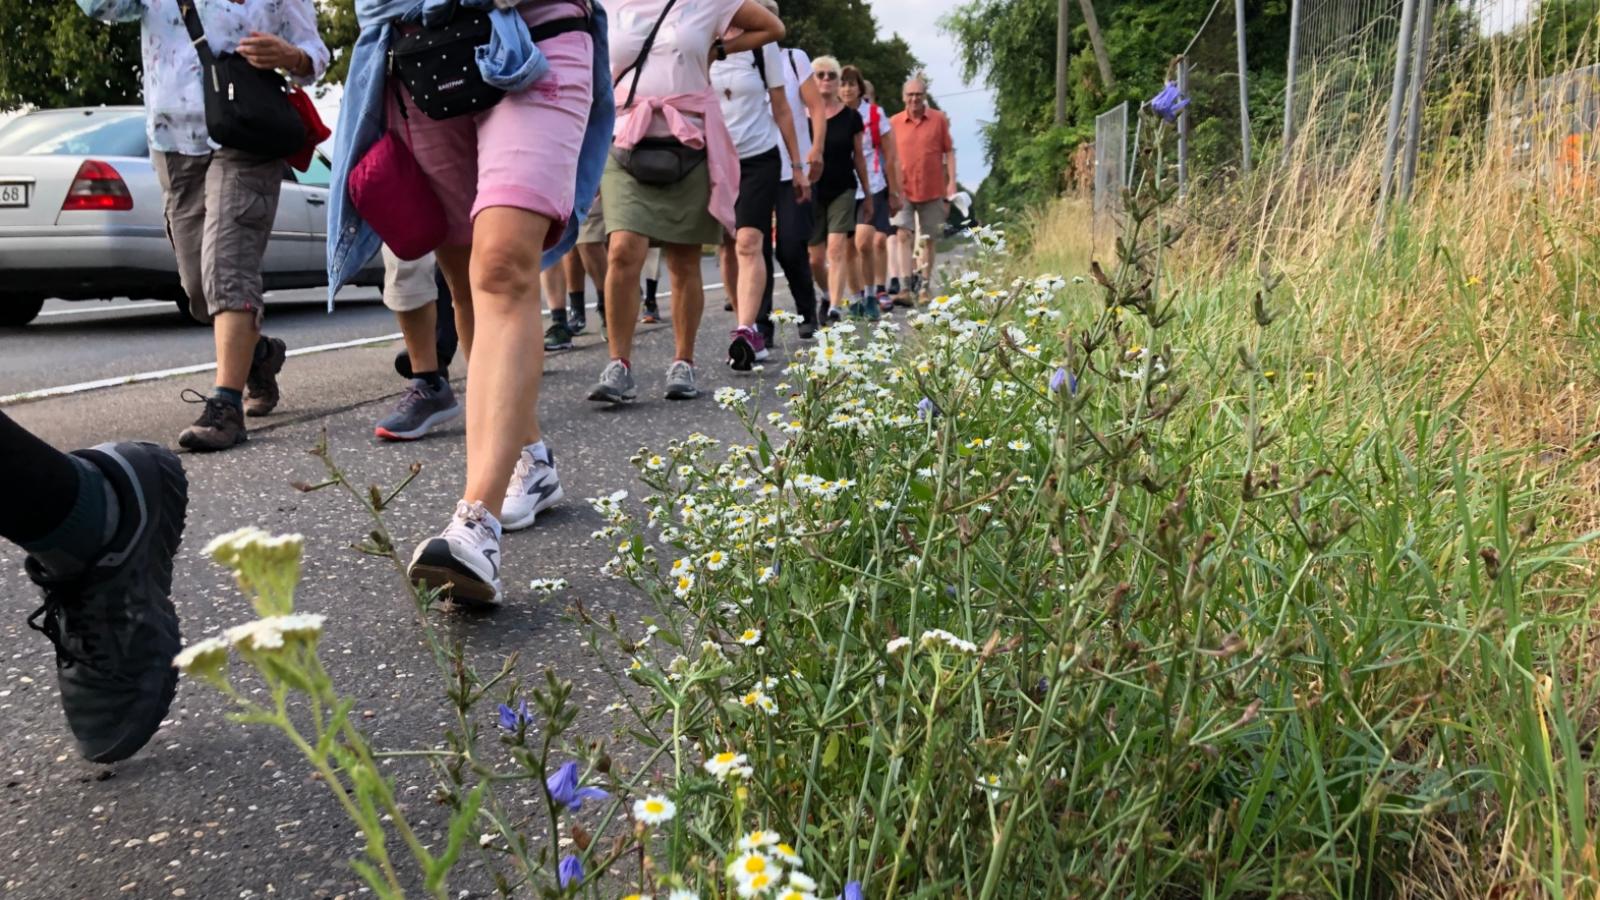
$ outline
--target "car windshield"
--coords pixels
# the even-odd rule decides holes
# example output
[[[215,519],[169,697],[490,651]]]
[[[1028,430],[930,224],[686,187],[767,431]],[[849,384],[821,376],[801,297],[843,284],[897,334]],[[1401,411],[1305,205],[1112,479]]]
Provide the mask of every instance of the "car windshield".
[[[0,155],[81,155],[147,157],[148,151],[143,115],[137,111],[97,109],[91,110],[35,112],[17,117],[0,128]]]

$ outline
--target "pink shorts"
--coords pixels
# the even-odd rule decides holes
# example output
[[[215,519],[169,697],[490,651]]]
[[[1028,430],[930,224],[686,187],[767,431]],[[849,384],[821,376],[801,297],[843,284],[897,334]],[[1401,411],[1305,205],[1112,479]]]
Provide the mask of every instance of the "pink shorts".
[[[409,117],[401,118],[393,91],[388,100],[388,127],[406,142],[437,193],[446,213],[448,246],[471,245],[473,220],[482,209],[500,206],[528,210],[554,222],[546,235],[545,250],[558,242],[573,211],[578,149],[582,144],[592,100],[593,52],[591,36],[580,31],[555,36],[537,46],[550,62],[550,71],[529,89],[504,96],[495,106],[478,114],[433,121],[417,109],[403,85],[399,86]],[[518,8],[530,26],[583,13],[583,7],[567,1],[549,2],[531,1]]]

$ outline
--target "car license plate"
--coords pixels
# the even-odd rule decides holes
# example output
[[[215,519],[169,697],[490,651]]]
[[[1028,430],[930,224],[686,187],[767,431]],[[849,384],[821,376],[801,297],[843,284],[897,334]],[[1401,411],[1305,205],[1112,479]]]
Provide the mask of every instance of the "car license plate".
[[[0,207],[26,207],[28,203],[28,185],[20,183],[0,183]]]

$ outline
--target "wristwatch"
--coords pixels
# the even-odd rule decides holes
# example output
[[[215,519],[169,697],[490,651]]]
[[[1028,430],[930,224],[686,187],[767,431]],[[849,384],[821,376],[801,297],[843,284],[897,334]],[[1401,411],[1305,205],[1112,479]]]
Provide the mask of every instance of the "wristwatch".
[[[712,47],[714,55],[717,60],[726,60],[727,56],[726,46],[723,38],[719,37],[714,40]]]

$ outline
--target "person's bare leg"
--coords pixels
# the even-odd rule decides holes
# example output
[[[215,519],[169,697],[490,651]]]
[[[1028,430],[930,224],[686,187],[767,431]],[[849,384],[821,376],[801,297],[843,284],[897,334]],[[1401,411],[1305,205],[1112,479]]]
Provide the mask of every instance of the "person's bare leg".
[[[630,232],[615,232],[610,235],[604,276],[607,311],[607,334],[611,359],[631,360],[634,338],[641,304],[640,276],[649,247],[649,239],[642,235]]]
[[[874,286],[882,285],[887,286],[889,280],[888,237],[880,231],[874,229],[872,233],[872,249],[874,266],[872,282]]]
[[[540,312],[540,255],[550,220],[529,211],[508,207],[491,207],[480,212],[475,220],[470,269],[474,319],[485,324],[483,339],[474,341],[468,367],[467,428],[467,478],[463,500],[482,502],[492,515],[500,517],[508,483],[522,447],[539,439],[537,407],[543,360],[542,319]]]
[[[903,280],[902,285],[903,289],[909,291],[909,280],[914,271],[912,250],[914,239],[914,228],[901,228],[891,242],[894,251],[897,255],[899,260],[898,267]]]
[[[739,326],[754,326],[759,318],[767,277],[767,264],[762,251],[762,242],[766,239],[761,230],[754,228],[742,228],[738,230],[734,248],[736,281],[725,281],[725,285],[731,286],[737,284],[737,318]]]
[[[809,247],[809,253],[814,283],[824,290],[830,290],[830,283],[827,254],[827,242],[820,244],[814,244]],[[819,208],[817,214],[823,213]]]
[[[562,257],[561,266],[566,283],[568,292],[583,290],[587,273],[585,265],[584,255],[581,251],[582,247],[575,247]]]
[[[395,312],[412,366],[412,371],[417,373],[436,372],[439,368],[437,341],[437,304],[430,302],[419,309]]]
[[[214,342],[217,362],[216,386],[242,392],[249,374],[260,333],[254,311],[234,310],[215,314],[213,321]]]
[[[924,288],[931,292],[933,288],[936,250],[934,239],[930,236],[924,236],[923,241],[923,250],[924,254],[922,278]]]
[[[566,312],[567,279],[564,265],[558,264],[542,271],[540,275],[541,288],[547,308],[552,312],[559,310]]]
[[[470,275],[471,245],[440,247],[435,253],[436,261],[449,288],[455,315],[458,344],[465,360],[470,363],[474,331],[473,299]]]
[[[739,302],[738,288],[740,275],[739,259],[737,254],[735,240],[725,234],[723,242],[718,246],[718,257],[724,292],[728,302],[735,310],[738,318]],[[744,324],[741,318],[738,324]]]
[[[869,293],[873,284],[872,279],[876,264],[873,239],[874,231],[871,225],[858,226],[854,236],[854,257],[855,261],[854,274],[854,285],[859,295]]]
[[[693,361],[696,340],[704,309],[703,281],[700,265],[701,245],[667,244],[664,251],[672,288],[671,297],[675,346],[675,360]]]
[[[829,234],[827,244],[827,258],[830,289],[835,307],[848,304],[850,275],[849,266],[849,256],[852,247],[850,235],[844,234]]]

